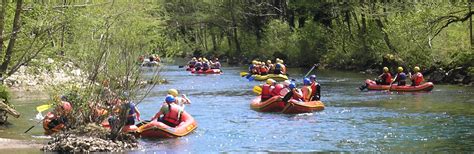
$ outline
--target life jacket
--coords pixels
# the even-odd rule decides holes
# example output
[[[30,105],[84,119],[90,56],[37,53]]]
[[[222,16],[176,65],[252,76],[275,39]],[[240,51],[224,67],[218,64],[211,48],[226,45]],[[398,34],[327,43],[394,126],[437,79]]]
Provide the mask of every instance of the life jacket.
[[[210,65],[209,67],[209,63],[203,63],[202,66],[204,70],[205,70],[209,69]]]
[[[202,67],[202,63],[200,62],[196,62],[194,66],[197,67]]]
[[[383,84],[386,85],[390,85],[392,82],[392,77],[390,73],[384,73],[383,78],[383,82],[384,80]]]
[[[299,95],[293,94],[292,97],[292,99],[294,99],[298,101],[301,101],[301,97],[297,96]],[[300,92],[302,91],[296,90],[298,91],[296,92],[302,94]],[[291,90],[290,92],[292,92]]]
[[[268,68],[265,66],[261,66],[260,69],[260,73],[268,73]]]
[[[316,82],[312,82],[311,85],[312,96],[314,96],[316,94],[317,90],[317,85],[320,84]]]
[[[190,61],[189,63],[189,67],[192,67],[190,68],[194,67],[195,63],[196,65],[196,61]]]
[[[303,86],[302,91],[303,95],[303,99],[305,102],[310,101],[312,93],[312,87],[310,86]]]
[[[135,117],[135,104],[131,102],[127,104],[129,104],[130,111],[129,109],[128,118],[132,119],[132,117],[134,121]]]
[[[271,90],[271,86],[267,84],[265,84],[262,86],[261,99],[267,99],[272,97],[272,94],[270,90]]]
[[[274,88],[271,93],[272,96],[279,96],[281,91],[282,91],[283,88],[284,90],[284,85],[282,84],[276,84],[274,87]]]
[[[250,64],[249,66],[249,70],[247,70],[251,73],[252,73],[255,66],[256,65]]]
[[[282,74],[282,64],[278,63],[276,64],[275,65],[274,74]]]
[[[260,66],[254,66],[253,70],[252,71],[253,74],[259,74],[260,70]]]
[[[174,105],[175,104],[168,103],[169,111],[164,115],[163,120],[164,120],[170,123],[175,125],[175,126],[179,125],[181,121],[180,118],[180,108]]]
[[[417,86],[421,84],[422,81],[423,83],[424,78],[423,80],[423,75],[419,72],[417,72],[413,77],[413,81],[411,81],[415,83],[412,85]]]
[[[282,74],[286,74],[286,66],[283,64],[281,64],[281,70]]]
[[[402,72],[403,73],[398,73],[397,76],[397,81],[402,81],[406,80],[406,74]]]

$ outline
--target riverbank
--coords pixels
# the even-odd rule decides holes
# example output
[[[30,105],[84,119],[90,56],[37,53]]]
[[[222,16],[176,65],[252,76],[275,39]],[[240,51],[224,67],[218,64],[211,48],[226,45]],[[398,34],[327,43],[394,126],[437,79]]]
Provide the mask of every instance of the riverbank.
[[[39,150],[43,145],[44,144],[38,141],[24,140],[9,139],[5,138],[0,138],[0,150],[2,151],[10,149],[29,149],[31,148],[38,149],[39,152]]]

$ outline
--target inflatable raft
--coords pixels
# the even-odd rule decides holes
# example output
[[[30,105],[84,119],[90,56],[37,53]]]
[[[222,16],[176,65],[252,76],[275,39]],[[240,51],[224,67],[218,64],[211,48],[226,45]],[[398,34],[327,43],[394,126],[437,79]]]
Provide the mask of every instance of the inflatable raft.
[[[261,98],[262,97],[258,96],[256,98],[251,101],[250,107],[254,110],[261,112],[280,112],[286,114],[292,114],[307,113],[315,111],[319,111],[324,110],[325,107],[323,103],[320,101],[301,102],[291,101],[291,100],[287,103],[286,104],[282,101],[280,96],[275,96],[263,102],[260,102]]]
[[[55,117],[54,113],[50,112],[48,112],[44,118],[43,121],[43,128],[45,131],[45,135],[50,135],[60,131],[63,129],[64,129],[65,125],[59,122],[55,120],[54,121]],[[52,124],[53,121],[53,123],[57,122],[56,124]]]
[[[210,69],[206,71],[198,70],[200,71],[191,70],[191,73],[196,74],[222,74],[222,71],[219,69]]]
[[[368,79],[364,82],[367,84],[367,89],[370,90],[385,90],[403,92],[409,92],[426,91],[430,91],[434,88],[434,84],[431,82],[427,82],[418,86],[413,86],[409,85],[403,86],[398,86],[395,84],[391,85],[393,86],[387,85],[377,85],[375,81]]]
[[[309,113],[315,111],[320,111],[324,110],[325,106],[324,105],[321,101],[315,101],[303,102],[299,102],[289,101],[286,105],[282,111],[282,113],[289,114],[290,114]]]
[[[254,78],[254,80],[260,81],[264,81],[271,78],[272,79],[273,79],[277,81],[281,81],[288,80],[288,76],[287,75],[279,74],[270,74],[266,75],[252,75],[252,78]]]
[[[138,127],[135,125],[126,125],[122,128],[122,132],[134,134],[137,134]],[[102,127],[104,127],[110,129],[110,125],[107,118],[106,120],[105,120],[101,123]]]
[[[185,111],[184,110],[181,114],[181,122],[178,126],[174,127],[171,127],[161,122],[159,122],[155,120],[150,122],[146,124],[144,124],[138,127],[138,133],[142,136],[140,137],[149,138],[166,138],[181,137],[186,135],[193,131],[193,130],[197,128],[197,124],[193,117],[190,115]]]

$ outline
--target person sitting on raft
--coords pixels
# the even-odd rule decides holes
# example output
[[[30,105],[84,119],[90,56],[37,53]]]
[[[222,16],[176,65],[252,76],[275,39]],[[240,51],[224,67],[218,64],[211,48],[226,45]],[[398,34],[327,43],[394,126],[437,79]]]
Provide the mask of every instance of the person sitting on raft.
[[[128,105],[129,111],[127,115],[127,118],[126,125],[135,125],[135,119],[138,119],[136,120],[141,121],[140,117],[140,113],[138,109],[135,104],[131,101],[125,100],[125,105]]]
[[[267,60],[266,62],[266,66],[268,69],[268,73],[270,73],[275,72],[273,70],[274,66],[271,61],[272,60]]]
[[[202,58],[198,58],[198,59],[194,66],[195,70],[196,71],[197,71],[201,70],[203,63],[202,62]]]
[[[190,98],[189,100],[185,94],[180,95],[183,97],[178,97],[179,93],[177,89],[169,89],[168,92],[168,96],[170,95],[174,97],[176,101],[173,103],[175,103],[183,108],[184,108],[184,104],[191,104]]]
[[[376,79],[376,84],[379,85],[390,85],[392,82],[392,76],[390,72],[389,71],[388,67],[383,67],[383,72],[380,76],[379,74],[377,81]]]
[[[173,102],[175,102],[176,101],[174,97],[170,95],[168,95],[167,97],[166,95],[165,101],[162,105],[158,113],[156,113],[154,117],[151,118],[151,121],[156,120],[165,124],[171,127],[175,127],[179,125],[181,121],[180,118],[183,111],[183,109]]]
[[[395,78],[395,82],[397,82],[397,85],[400,86],[404,86],[406,85],[406,81],[405,81],[407,77],[405,73],[404,74],[403,69],[402,67],[398,67],[398,72]]]
[[[47,124],[44,126],[42,127],[46,127],[45,130],[47,130],[46,134],[52,134],[53,132],[57,132],[64,128],[67,125],[68,121],[68,117],[69,115],[72,111],[72,107],[70,103],[66,101],[65,97],[64,96],[60,99],[62,99],[59,105],[56,106],[53,111],[52,114],[47,114],[50,115],[55,115],[49,119],[51,119],[49,123],[45,123]]]
[[[195,65],[197,61],[196,57],[193,57],[188,63],[188,67],[190,68],[194,68]]]
[[[253,60],[249,66],[248,68],[248,72],[249,74],[253,74],[254,73],[254,69],[256,66],[256,60]]]
[[[267,79],[266,82],[266,84],[262,85],[261,100],[261,102],[263,102],[271,98],[272,96],[273,98],[272,92],[274,88],[275,83],[276,81],[272,79]]]
[[[221,65],[218,58],[216,58],[218,57],[214,58],[214,60],[210,62],[211,64],[211,69],[220,69],[221,67]]]
[[[269,68],[264,64],[266,63],[261,62],[259,66],[259,74],[262,75],[267,75],[269,70]]]
[[[316,82],[316,75],[311,75],[309,79],[311,80],[311,89],[312,93],[311,97],[311,101],[319,101],[321,97],[321,88],[320,84]]]
[[[290,80],[286,80],[281,84],[283,85],[283,89],[280,90],[280,96],[285,96],[291,91],[289,87],[289,86],[291,83],[291,81]]]
[[[308,78],[304,78],[303,81],[303,86],[301,90],[303,95],[302,100],[305,102],[311,101],[312,92],[311,83],[310,79]]]
[[[208,60],[205,58],[203,58],[202,69],[202,71],[206,71],[210,69],[210,65]]]
[[[286,68],[284,64],[283,65],[283,60],[279,59],[278,60],[277,58],[276,63],[274,66],[274,70],[273,68],[274,72],[272,73],[277,74],[286,74]]]
[[[296,88],[296,84],[295,83],[291,83],[289,86],[290,92],[287,93],[284,98],[283,101],[286,102],[290,101],[295,102],[301,102],[302,100],[303,95],[300,89]]]
[[[410,71],[409,75],[409,79],[410,78],[412,83],[411,86],[419,86],[424,80],[422,73],[418,72],[420,71],[420,69],[417,65],[413,70],[414,70],[414,75],[412,75]]]

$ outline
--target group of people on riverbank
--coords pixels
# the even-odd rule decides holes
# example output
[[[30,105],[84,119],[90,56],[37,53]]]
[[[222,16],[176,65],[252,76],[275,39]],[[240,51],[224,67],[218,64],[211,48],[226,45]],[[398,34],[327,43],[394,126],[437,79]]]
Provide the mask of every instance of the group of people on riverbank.
[[[214,60],[208,60],[207,58],[203,57],[197,57],[199,58],[193,57],[189,62],[188,60],[188,65],[187,63],[188,69],[193,69],[196,71],[206,71],[210,69],[220,69],[221,67],[221,63],[220,63],[218,58],[216,57],[212,59]]]
[[[248,70],[249,74],[258,75],[277,74],[286,74],[287,70],[283,60],[276,58],[275,63],[271,63],[273,62],[270,60],[265,61],[267,62],[257,60],[253,60],[251,64],[249,65]]]
[[[391,85],[395,83],[396,83],[397,86],[405,86],[407,78],[411,80],[411,86],[419,86],[424,80],[423,74],[420,72],[420,68],[416,65],[413,69],[413,75],[410,71],[407,75],[404,71],[403,67],[398,67],[394,78],[392,78],[392,75],[388,67],[383,67],[383,73],[375,80],[377,85]],[[360,90],[367,88],[367,85],[365,85],[360,87]]]
[[[261,101],[263,102],[275,96],[280,96],[281,100],[285,102],[292,101],[298,102],[319,101],[321,98],[321,88],[320,84],[316,80],[316,75],[312,75],[308,78],[303,78],[303,85],[301,88],[297,88],[295,81],[286,80],[282,82],[278,83],[272,79],[267,79],[265,84],[261,85]]]

